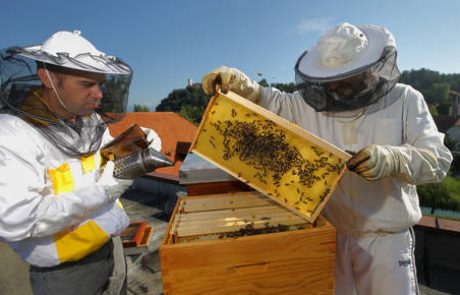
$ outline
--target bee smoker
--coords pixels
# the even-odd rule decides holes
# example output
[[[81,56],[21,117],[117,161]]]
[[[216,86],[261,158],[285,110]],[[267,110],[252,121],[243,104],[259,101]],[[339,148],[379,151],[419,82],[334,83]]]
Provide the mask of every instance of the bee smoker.
[[[171,166],[175,164],[168,159],[159,152],[152,148],[148,148],[141,151],[136,152],[132,153],[127,156],[118,159],[114,161],[114,177],[121,179],[133,179],[137,177],[141,176],[158,168]]]

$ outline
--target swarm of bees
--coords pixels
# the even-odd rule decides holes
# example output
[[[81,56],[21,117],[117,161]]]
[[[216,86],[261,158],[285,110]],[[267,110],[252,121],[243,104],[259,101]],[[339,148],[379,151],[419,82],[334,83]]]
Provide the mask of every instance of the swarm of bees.
[[[308,227],[308,225],[291,226],[280,224],[272,226],[267,222],[263,228],[255,228],[253,223],[249,223],[243,228],[237,231],[228,233],[220,234],[218,238],[220,239],[225,238],[234,238],[244,236],[248,236],[261,234],[281,232],[287,231],[295,229],[303,229]]]

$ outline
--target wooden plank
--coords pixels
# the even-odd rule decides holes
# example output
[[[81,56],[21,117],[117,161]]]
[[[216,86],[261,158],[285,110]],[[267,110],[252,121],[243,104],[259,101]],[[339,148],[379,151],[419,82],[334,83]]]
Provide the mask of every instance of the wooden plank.
[[[308,223],[307,221],[299,216],[295,215],[290,212],[284,211],[278,211],[269,213],[264,212],[253,214],[244,214],[232,215],[223,217],[215,216],[214,218],[206,219],[198,219],[180,220],[176,228],[197,227],[210,227],[218,225],[226,225],[235,223],[239,222],[243,222],[248,223],[248,222],[261,220],[262,221],[268,221],[283,217],[287,219],[298,219],[304,223]]]
[[[263,206],[257,207],[245,208],[233,209],[235,210],[230,209],[211,211],[200,212],[186,213],[178,214],[175,218],[180,222],[187,222],[195,220],[206,220],[210,223],[212,223],[212,220],[219,218],[224,218],[241,217],[257,215],[262,215],[269,216],[274,213],[284,213],[294,215],[293,213],[281,206],[276,204],[274,205]]]
[[[173,235],[176,231],[177,226],[180,219],[180,212],[184,209],[182,209],[184,205],[184,200],[187,198],[185,197],[178,197],[180,198],[176,201],[176,205],[174,211],[173,218],[170,219],[173,221],[168,224],[169,230],[169,232]]]
[[[192,224],[184,226],[179,226],[177,229],[177,237],[204,235],[218,233],[223,233],[236,232],[249,226],[252,228],[257,229],[263,228],[271,226],[286,225],[295,225],[306,224],[305,220],[299,217],[295,217],[292,215],[286,215],[282,216],[274,216],[269,220],[245,220],[229,222],[225,224],[217,224],[209,225],[205,227],[199,224]]]
[[[261,206],[265,206],[273,204],[274,202],[268,198],[265,197],[259,193],[256,194],[252,193],[228,195],[214,195],[205,198],[199,197],[188,198],[184,203],[183,207],[181,208],[181,212],[187,212],[208,211],[224,209],[229,208],[240,208]]]
[[[345,161],[349,159],[350,155],[294,124],[229,91],[226,95],[219,93],[209,102],[198,131],[191,147],[192,151],[244,183],[261,192],[283,206],[300,215],[310,222],[315,220],[336,187],[345,170]]]
[[[257,191],[251,190],[253,191],[248,191],[228,192],[212,194],[197,195],[191,197],[187,195],[186,201],[192,203],[196,202],[200,202],[200,200],[206,200],[220,198],[225,198],[223,199],[230,198],[252,198],[256,199],[258,198],[268,200],[270,199],[261,193]]]
[[[173,244],[174,240],[174,236],[173,221],[178,213],[180,202],[184,197],[179,197],[177,201],[173,211],[171,220],[168,224],[167,226],[160,245],[164,245]]]
[[[124,247],[135,247],[139,245],[141,243],[147,223],[145,222],[131,222],[127,228],[122,232],[120,236]]]
[[[148,246],[150,239],[154,229],[153,225],[149,225],[151,226],[146,226],[142,237],[138,245],[138,247],[143,246]]]

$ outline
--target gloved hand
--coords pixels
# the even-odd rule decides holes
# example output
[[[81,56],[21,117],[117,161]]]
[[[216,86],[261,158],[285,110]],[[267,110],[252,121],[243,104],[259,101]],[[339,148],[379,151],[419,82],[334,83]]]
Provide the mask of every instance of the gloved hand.
[[[349,170],[354,172],[366,179],[371,180],[376,180],[396,174],[400,172],[400,162],[401,158],[398,149],[390,146],[376,145],[369,145],[354,155],[346,164]]]
[[[141,128],[146,135],[146,140],[149,144],[148,148],[152,148],[156,150],[156,151],[160,151],[162,147],[162,142],[160,137],[159,136],[153,129],[141,126]]]
[[[132,183],[134,180],[124,179],[118,179],[113,176],[114,168],[114,161],[108,161],[105,166],[100,177],[97,182],[97,184],[102,186],[107,193],[110,201],[114,201],[120,197]]]
[[[258,101],[260,97],[260,85],[256,82],[252,80],[239,70],[235,68],[222,66],[213,70],[204,76],[202,80],[202,87],[204,92],[209,95],[215,95],[215,90],[216,84],[220,84],[221,90],[223,93],[227,93],[229,89],[230,90],[247,99],[254,102]]]

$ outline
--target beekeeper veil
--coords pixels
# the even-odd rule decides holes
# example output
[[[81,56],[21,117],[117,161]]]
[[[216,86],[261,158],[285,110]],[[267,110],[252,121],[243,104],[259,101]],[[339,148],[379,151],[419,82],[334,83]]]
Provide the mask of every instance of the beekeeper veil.
[[[392,89],[399,79],[400,73],[396,63],[397,50],[395,40],[391,32],[382,27],[371,25],[357,27],[347,23],[343,23],[334,28],[323,36],[312,49],[303,53],[299,58],[295,66],[296,82],[304,100],[317,111],[326,112],[333,112],[352,111],[374,104]]]
[[[77,31],[72,32],[60,31],[52,35],[41,45],[26,47],[11,47],[0,51],[0,107],[2,111],[21,117],[34,126],[64,152],[69,155],[77,156],[93,153],[100,148],[102,136],[106,129],[107,125],[121,120],[126,112],[129,88],[132,76],[132,69],[118,57],[110,56],[98,50]],[[91,73],[101,78],[100,89],[102,96],[93,112],[81,114],[66,102],[66,97],[58,90],[59,86],[50,77],[50,72],[62,74],[85,73]],[[51,83],[52,89],[61,107],[76,117],[72,120],[67,120],[54,112],[45,101],[42,94],[43,86],[38,74],[38,68],[43,68]]]

